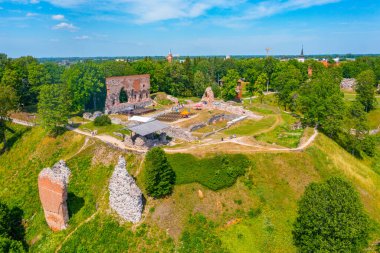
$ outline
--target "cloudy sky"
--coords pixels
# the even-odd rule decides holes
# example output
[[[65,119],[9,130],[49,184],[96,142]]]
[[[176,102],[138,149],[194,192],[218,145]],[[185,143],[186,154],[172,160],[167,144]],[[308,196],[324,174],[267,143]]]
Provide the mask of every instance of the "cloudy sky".
[[[306,54],[351,53],[380,53],[380,0],[198,0],[106,0],[102,1],[88,0],[16,0],[8,1],[0,0],[0,51],[12,57],[31,55],[38,57],[61,56],[115,56],[166,55],[170,49],[176,55],[216,55],[265,54],[265,48],[272,48],[272,54],[299,54],[303,43]]]

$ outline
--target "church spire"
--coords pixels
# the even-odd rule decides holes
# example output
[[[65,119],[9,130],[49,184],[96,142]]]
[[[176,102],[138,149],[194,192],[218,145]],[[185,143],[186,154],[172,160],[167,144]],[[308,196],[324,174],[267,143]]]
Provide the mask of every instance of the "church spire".
[[[304,57],[304,49],[302,44],[302,48],[300,56],[303,57]]]

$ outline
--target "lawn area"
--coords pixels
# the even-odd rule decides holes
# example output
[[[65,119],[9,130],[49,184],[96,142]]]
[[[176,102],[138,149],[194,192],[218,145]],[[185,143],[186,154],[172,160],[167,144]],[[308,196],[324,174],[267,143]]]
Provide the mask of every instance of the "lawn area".
[[[189,154],[173,154],[168,156],[168,160],[176,174],[176,184],[185,184],[197,182],[213,190],[219,190],[233,185],[238,177],[244,175],[245,172],[249,165],[248,159],[243,155],[221,155],[207,158],[199,159]]]
[[[284,123],[278,126],[271,131],[260,134],[256,137],[257,140],[262,141],[269,143],[274,143],[278,145],[291,148],[295,148],[299,145],[304,129],[295,130],[291,130],[291,125],[299,120],[290,115],[282,112],[282,118],[284,121]]]
[[[270,115],[272,116],[266,116],[261,120],[258,121],[254,120],[245,120],[237,124],[222,132],[228,135],[232,135],[234,134],[239,136],[250,135],[254,135],[261,131],[265,130],[269,128],[275,124],[276,120],[276,116]]]
[[[94,122],[88,122],[90,123],[83,124],[79,126],[79,129],[85,131],[92,131],[97,130],[97,134],[103,134],[110,135],[114,137],[121,138],[116,135],[114,135],[114,131],[115,132],[121,133],[125,135],[129,135],[130,133],[131,132],[127,129],[123,129],[125,128],[125,126],[114,124],[109,125],[105,126],[96,126],[95,127]]]
[[[380,127],[380,104],[379,102],[379,106],[374,110],[368,113],[368,121],[370,129],[375,129]]]
[[[196,130],[195,133],[201,133],[203,134],[212,132],[227,126],[227,121],[223,120],[225,121],[219,121],[214,124],[208,125],[199,129]]]

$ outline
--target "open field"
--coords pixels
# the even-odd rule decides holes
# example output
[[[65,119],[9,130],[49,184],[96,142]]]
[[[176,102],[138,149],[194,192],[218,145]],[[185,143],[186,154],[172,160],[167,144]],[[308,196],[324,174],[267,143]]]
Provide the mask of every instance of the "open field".
[[[88,122],[90,123],[81,124],[79,127],[80,130],[88,131],[92,131],[96,130],[98,135],[103,134],[107,134],[109,135],[120,138],[119,137],[113,133],[116,132],[121,133],[126,135],[130,134],[130,131],[127,129],[123,129],[126,127],[125,126],[114,124],[109,125],[105,126],[95,126],[93,122]]]

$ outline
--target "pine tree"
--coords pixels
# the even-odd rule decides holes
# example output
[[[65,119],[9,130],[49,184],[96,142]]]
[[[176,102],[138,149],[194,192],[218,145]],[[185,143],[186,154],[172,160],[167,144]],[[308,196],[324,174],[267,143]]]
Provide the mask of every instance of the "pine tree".
[[[146,190],[148,195],[155,198],[159,198],[171,194],[175,183],[175,173],[172,168],[168,161],[164,151],[158,147],[153,147],[147,154],[145,159],[144,174],[144,182]]]

